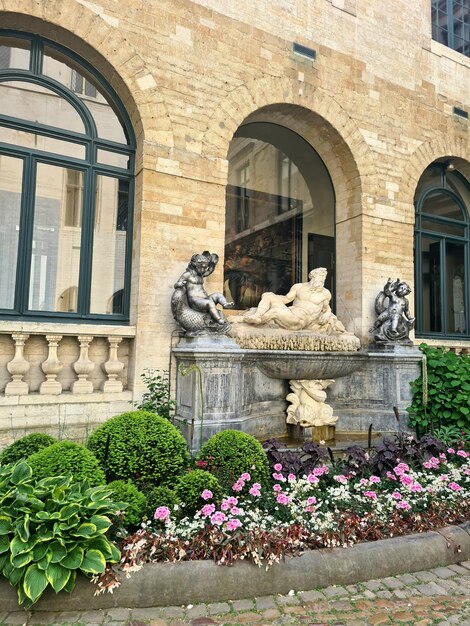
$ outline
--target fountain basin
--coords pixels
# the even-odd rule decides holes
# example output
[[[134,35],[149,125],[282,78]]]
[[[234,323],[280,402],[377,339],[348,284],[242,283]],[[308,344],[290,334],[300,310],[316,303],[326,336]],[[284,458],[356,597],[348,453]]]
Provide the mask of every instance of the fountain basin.
[[[245,358],[256,360],[257,367],[267,376],[275,379],[296,380],[335,379],[348,375],[364,367],[369,358],[367,353],[361,352],[342,351],[334,352],[316,352],[277,350],[255,351],[245,350]]]

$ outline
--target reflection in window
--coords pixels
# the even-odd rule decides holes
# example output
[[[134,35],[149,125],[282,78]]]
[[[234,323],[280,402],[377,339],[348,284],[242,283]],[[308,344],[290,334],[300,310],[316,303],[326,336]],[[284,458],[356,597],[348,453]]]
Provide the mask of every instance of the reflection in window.
[[[334,290],[334,194],[330,178],[323,163],[311,146],[290,130],[271,123],[252,123],[241,127],[231,142],[228,155],[229,163],[228,185],[226,191],[226,219],[224,281],[224,293],[229,301],[233,301],[237,309],[244,309],[257,305],[263,292],[268,291],[285,294],[293,283],[306,280],[309,269],[320,266],[320,259],[329,271],[329,289]]]
[[[423,175],[418,186],[416,194],[416,218],[415,241],[417,334],[433,336],[469,335],[468,316],[470,310],[469,301],[469,288],[470,274],[468,269],[470,248],[469,216],[466,204],[470,188],[468,182],[457,172],[449,171],[447,163],[438,162],[429,167]],[[436,188],[429,184],[431,178],[437,183]],[[431,177],[430,170],[434,172]]]
[[[9,73],[2,73],[0,65],[0,95],[2,102],[0,113],[0,234],[0,312],[2,316],[80,319],[112,317],[125,321],[128,315],[128,290],[125,283],[130,261],[130,189],[134,149],[125,138],[133,135],[123,109],[117,117],[118,104],[89,67],[54,44],[44,46],[38,37],[25,38],[20,47],[16,38],[4,34],[0,39],[0,56],[6,48],[10,51],[1,58],[9,60]],[[24,68],[16,77],[12,60],[31,53],[35,71]],[[106,165],[97,161],[97,152],[114,157]],[[96,118],[86,100],[99,109]],[[119,292],[121,296],[108,306],[112,296]],[[107,141],[103,128],[107,129],[112,142]],[[126,131],[121,120],[126,119]]]

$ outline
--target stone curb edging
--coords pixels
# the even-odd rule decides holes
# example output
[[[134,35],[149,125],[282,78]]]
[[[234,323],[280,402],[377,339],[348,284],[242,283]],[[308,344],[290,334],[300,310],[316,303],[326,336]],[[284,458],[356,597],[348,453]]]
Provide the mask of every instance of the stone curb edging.
[[[290,590],[301,591],[336,585],[345,585],[453,564],[470,559],[470,521],[457,526],[449,526],[441,530],[359,544],[346,548],[329,548],[307,551],[301,557],[288,558],[266,570],[245,561],[238,561],[231,567],[216,566],[212,561],[198,561],[174,563],[151,563],[124,579],[120,587],[112,594],[94,595],[96,587],[84,577],[78,578],[75,589],[71,594],[47,592],[34,607],[35,613],[42,611],[60,611],[93,610],[115,608],[140,608],[207,603],[278,594],[287,594]],[[6,581],[0,580],[0,608],[9,612],[18,611],[17,592]]]

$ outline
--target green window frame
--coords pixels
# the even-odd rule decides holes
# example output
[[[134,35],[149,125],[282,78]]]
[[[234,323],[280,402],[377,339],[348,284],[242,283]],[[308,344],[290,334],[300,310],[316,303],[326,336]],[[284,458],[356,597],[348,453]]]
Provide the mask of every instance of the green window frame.
[[[84,130],[67,128],[66,121],[58,128],[48,120],[42,122],[0,113],[0,156],[21,164],[21,177],[18,237],[16,256],[16,270],[14,274],[14,295],[11,307],[0,303],[0,319],[129,324],[129,312],[133,223],[135,137],[129,117],[114,89],[87,61],[59,44],[34,35],[0,29],[0,52],[10,48],[29,51],[29,64],[0,68],[0,86],[31,85],[31,98],[39,98],[41,91],[63,102],[68,112],[76,112]],[[60,172],[67,181],[60,210],[65,209],[64,227],[77,227],[76,283],[63,291],[68,304],[59,310],[56,290],[50,299],[53,305],[35,306],[32,294],[35,266],[33,232],[37,225],[36,220],[42,219],[40,226],[44,232],[55,228],[47,223],[48,217],[37,217],[46,210],[39,206],[39,172],[47,170],[49,175]],[[46,73],[44,60],[52,59],[72,72],[72,82],[68,85]],[[109,106],[116,132],[104,131],[99,103],[92,103],[98,93],[102,104]],[[113,271],[115,276],[107,306],[96,304],[100,290],[100,279],[104,285]],[[114,212],[110,220],[114,225],[108,236],[100,233],[99,214],[111,206]],[[21,135],[40,138],[40,144],[47,139],[49,148],[45,150],[10,140],[12,130],[15,138]],[[51,280],[51,272],[62,270],[44,266],[40,281]],[[108,263],[101,242],[112,246],[113,259]],[[55,260],[42,256],[42,262],[59,265],[61,261],[57,252]],[[77,72],[83,76],[81,90],[77,90]],[[0,255],[0,272],[12,272],[11,266],[2,268]],[[57,146],[70,146],[74,149],[68,152]],[[112,268],[101,273],[107,263]],[[112,184],[113,195],[108,194]]]
[[[432,24],[432,38],[440,43],[469,57],[470,57],[470,8],[468,0],[431,0]]]
[[[416,219],[415,224],[415,291],[416,335],[421,338],[460,339],[470,338],[470,216],[465,196],[470,197],[470,185],[467,179],[446,162],[437,162],[428,167],[420,180],[415,198]]]

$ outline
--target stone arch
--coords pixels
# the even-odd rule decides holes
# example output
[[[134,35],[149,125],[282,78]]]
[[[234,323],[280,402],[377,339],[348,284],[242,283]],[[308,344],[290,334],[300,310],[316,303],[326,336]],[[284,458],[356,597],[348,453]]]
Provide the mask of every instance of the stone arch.
[[[117,19],[103,12],[94,11],[75,0],[69,0],[65,3],[60,0],[32,3],[27,0],[17,0],[13,3],[6,1],[0,9],[1,24],[2,28],[33,33],[52,40],[65,46],[88,61],[112,86],[121,100],[129,115],[138,141],[137,164],[142,157],[142,147],[144,139],[157,142],[158,138],[165,137],[166,147],[173,144],[170,122],[161,96],[158,92],[156,80],[146,65],[138,50],[119,34]]]
[[[236,88],[226,96],[212,115],[202,141],[202,152],[208,157],[226,159],[230,142],[237,130],[243,123],[265,121],[276,123],[296,132],[313,147],[325,164],[333,184],[336,200],[336,235],[341,244],[337,249],[336,261],[337,308],[338,315],[348,323],[353,330],[361,327],[362,303],[356,296],[362,289],[362,219],[364,196],[374,196],[375,166],[374,158],[363,136],[350,116],[336,101],[319,89],[303,84],[299,91],[299,83],[286,78],[264,77],[249,82]]]
[[[423,143],[416,149],[407,162],[403,172],[402,181],[400,187],[400,197],[401,201],[412,207],[414,204],[414,198],[419,179],[427,167],[436,160],[443,160],[447,159],[452,160],[458,170],[470,181],[470,163],[468,151],[468,143],[467,138],[461,137],[457,137],[454,141],[451,137],[439,138]]]

